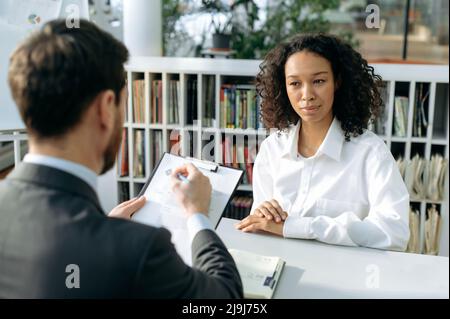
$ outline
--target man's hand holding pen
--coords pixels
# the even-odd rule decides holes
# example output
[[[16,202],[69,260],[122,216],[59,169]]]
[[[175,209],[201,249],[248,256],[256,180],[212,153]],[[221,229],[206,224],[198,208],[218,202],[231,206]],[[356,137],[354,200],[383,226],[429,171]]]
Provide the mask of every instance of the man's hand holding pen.
[[[172,190],[176,199],[185,210],[189,217],[190,216],[195,213],[202,213],[208,216],[212,188],[208,177],[202,174],[194,165],[189,163],[175,169],[171,172]]]

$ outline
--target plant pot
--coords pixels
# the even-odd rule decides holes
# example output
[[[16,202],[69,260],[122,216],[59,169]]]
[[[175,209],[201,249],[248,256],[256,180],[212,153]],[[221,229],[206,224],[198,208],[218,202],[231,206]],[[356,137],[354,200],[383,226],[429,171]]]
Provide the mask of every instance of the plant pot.
[[[231,36],[227,34],[219,34],[217,33],[212,35],[212,41],[214,50],[215,49],[229,49],[230,47],[230,40]]]

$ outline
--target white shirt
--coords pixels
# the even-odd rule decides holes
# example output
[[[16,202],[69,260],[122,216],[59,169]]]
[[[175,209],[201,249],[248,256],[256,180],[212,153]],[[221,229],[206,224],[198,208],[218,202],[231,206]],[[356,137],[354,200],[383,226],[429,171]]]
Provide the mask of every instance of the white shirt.
[[[37,154],[33,154],[27,153],[22,161],[29,163],[48,166],[65,172],[73,175],[84,181],[92,187],[94,191],[96,191],[97,185],[97,174],[93,171],[85,166],[71,161],[55,157]],[[204,229],[213,229],[209,220],[204,214],[198,213],[194,213],[187,221],[187,227],[191,243],[197,233]]]
[[[275,199],[288,214],[283,230],[283,237],[313,239],[332,244],[354,246],[358,245],[375,248],[405,251],[409,237],[409,195],[402,179],[395,161],[385,143],[371,131],[365,130],[363,134],[347,142],[338,120],[334,119],[323,142],[314,156],[305,158],[298,154],[298,135],[300,127],[300,121],[295,125],[291,125],[286,133],[273,133],[262,143],[254,165],[253,189],[254,201],[251,212],[266,200]]]

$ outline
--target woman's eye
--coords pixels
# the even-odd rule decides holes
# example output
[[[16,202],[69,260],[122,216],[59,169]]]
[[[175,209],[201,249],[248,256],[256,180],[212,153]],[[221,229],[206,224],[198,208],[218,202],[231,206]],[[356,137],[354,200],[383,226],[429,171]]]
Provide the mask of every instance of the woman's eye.
[[[314,83],[320,84],[325,82],[325,80],[321,79],[317,79],[319,80],[315,80]]]
[[[301,83],[297,82],[291,82],[290,85],[293,86],[297,86]]]

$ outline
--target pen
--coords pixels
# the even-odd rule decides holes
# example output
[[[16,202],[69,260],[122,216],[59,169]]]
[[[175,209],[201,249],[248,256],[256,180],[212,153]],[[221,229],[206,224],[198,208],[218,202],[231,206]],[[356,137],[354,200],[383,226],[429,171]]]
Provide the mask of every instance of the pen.
[[[183,175],[179,173],[177,173],[177,177],[183,182],[185,183],[189,183],[189,179]]]

